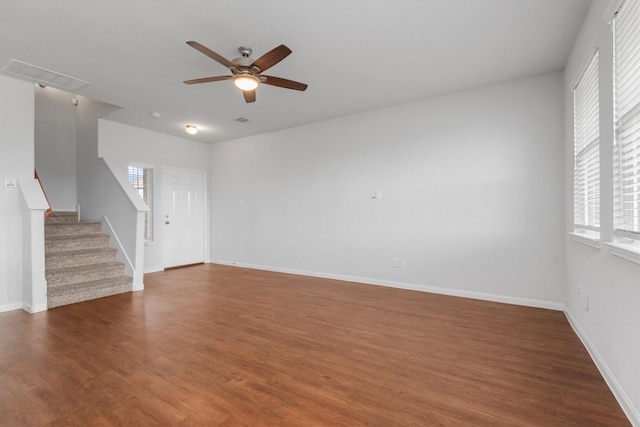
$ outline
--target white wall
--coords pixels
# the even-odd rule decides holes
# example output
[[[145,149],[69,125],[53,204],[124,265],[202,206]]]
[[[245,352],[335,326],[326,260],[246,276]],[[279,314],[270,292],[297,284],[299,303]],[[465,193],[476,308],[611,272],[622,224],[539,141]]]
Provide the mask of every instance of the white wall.
[[[563,154],[562,75],[558,72],[423,100],[418,102],[213,145],[211,151],[211,259],[221,262],[419,289],[562,309],[564,299]],[[391,268],[394,256],[405,259],[405,268]],[[382,191],[382,199],[371,199],[376,191]]]
[[[43,88],[35,85],[35,164],[44,189],[52,208],[56,211],[75,211],[77,201],[76,180],[76,109],[71,100],[75,98],[73,94],[49,87]]]
[[[76,109],[76,154],[77,198],[80,209],[80,216],[82,221],[101,221],[104,213],[96,212],[91,212],[92,200],[96,197],[95,193],[100,187],[99,182],[96,182],[93,170],[98,159],[98,122],[99,118],[119,108],[115,106],[88,98],[78,96],[78,105]]]
[[[158,271],[163,269],[162,234],[162,184],[161,179],[162,167],[174,167],[192,170],[203,171],[208,174],[210,169],[209,146],[205,144],[147,130],[106,120],[99,120],[99,156],[108,158],[119,163],[121,169],[126,171],[129,163],[140,163],[155,168],[154,191],[155,213],[154,217],[155,241],[144,248],[144,272]]]
[[[6,77],[0,75],[0,311],[22,308],[23,286],[22,209],[21,195],[18,188],[4,188],[4,178],[14,178],[22,182],[32,181],[34,168],[34,89],[32,84]]]
[[[640,265],[613,255],[606,244],[597,249],[567,237],[567,314],[576,330],[591,353],[608,383],[634,425],[640,425]],[[611,241],[613,225],[612,204],[612,160],[613,132],[612,35],[608,23],[617,0],[595,0],[584,23],[565,70],[564,94],[565,98],[566,202],[566,233],[573,230],[573,130],[572,89],[595,48],[600,48],[600,97],[601,185],[601,236],[603,241]],[[586,311],[586,299],[589,295],[589,309]]]

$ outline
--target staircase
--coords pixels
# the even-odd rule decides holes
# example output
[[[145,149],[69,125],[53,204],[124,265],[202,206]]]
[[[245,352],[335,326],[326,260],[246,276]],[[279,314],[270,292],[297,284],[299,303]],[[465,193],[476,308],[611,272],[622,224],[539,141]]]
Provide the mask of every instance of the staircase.
[[[76,212],[55,212],[45,219],[45,272],[47,283],[47,306],[51,308],[132,291],[132,279],[124,274],[124,265],[116,260],[116,250],[109,247],[109,236],[102,233],[102,223],[78,223]]]

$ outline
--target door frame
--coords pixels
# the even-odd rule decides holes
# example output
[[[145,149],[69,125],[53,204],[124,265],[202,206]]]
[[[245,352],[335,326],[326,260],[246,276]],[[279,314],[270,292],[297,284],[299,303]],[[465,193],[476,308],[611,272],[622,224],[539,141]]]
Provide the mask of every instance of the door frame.
[[[209,250],[210,252],[209,225],[209,201],[208,191],[207,172],[205,171],[194,169],[163,165],[161,168],[161,185],[160,190],[161,194],[160,201],[162,211],[159,216],[162,232],[161,231],[162,239],[162,267],[163,269],[167,268],[167,261],[165,257],[166,233],[166,228],[162,226],[165,220],[164,216],[165,214],[164,210],[165,202],[164,198],[166,194],[166,190],[164,186],[165,179],[167,174],[172,171],[189,173],[202,175],[203,183],[203,213],[204,253],[204,262],[209,264],[210,260]]]

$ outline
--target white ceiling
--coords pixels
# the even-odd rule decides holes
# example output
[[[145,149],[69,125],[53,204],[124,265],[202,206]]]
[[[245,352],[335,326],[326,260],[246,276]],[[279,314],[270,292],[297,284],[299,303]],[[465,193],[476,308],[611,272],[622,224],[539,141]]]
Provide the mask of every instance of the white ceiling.
[[[120,0],[98,1],[74,0],[0,0],[0,68],[11,58],[91,82],[77,94],[122,107],[105,118],[111,120],[209,143],[242,137],[416,100],[424,97],[535,74],[562,69],[591,0],[270,0],[217,1],[207,0]],[[257,88],[257,102],[246,105],[240,91],[229,81],[192,85],[182,84],[186,79],[229,74],[227,69],[184,43],[194,39],[229,59],[239,56],[236,48],[242,45],[252,47],[255,58],[283,43],[294,52],[266,73],[309,84],[305,93],[264,85]],[[202,131],[194,136],[187,136],[182,129],[189,123],[196,123]],[[237,117],[246,117],[250,122],[236,123]],[[161,118],[151,117],[152,112],[162,112]]]

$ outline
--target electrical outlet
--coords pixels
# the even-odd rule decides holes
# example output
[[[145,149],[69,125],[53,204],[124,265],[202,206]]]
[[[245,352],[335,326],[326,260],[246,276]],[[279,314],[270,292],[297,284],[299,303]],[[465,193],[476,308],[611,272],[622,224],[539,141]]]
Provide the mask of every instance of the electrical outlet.
[[[241,243],[241,245],[239,245],[239,252],[243,253],[244,251],[244,247]]]
[[[578,295],[581,300],[582,298],[582,287],[578,287]]]
[[[395,268],[404,268],[405,266],[405,262],[404,258],[401,258],[395,257],[393,258],[392,259],[392,267]]]

